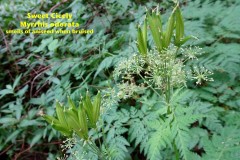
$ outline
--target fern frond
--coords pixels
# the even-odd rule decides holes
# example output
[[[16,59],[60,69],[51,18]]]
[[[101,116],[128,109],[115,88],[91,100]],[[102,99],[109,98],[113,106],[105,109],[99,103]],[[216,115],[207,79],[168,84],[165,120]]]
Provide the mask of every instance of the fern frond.
[[[186,160],[191,160],[191,154],[189,146],[189,141],[190,143],[191,138],[189,134],[189,126],[194,122],[203,117],[202,115],[192,115],[188,113],[185,114],[187,115],[174,116],[174,120],[173,121],[171,130],[172,132],[173,139],[175,139],[175,142],[177,147],[180,152],[181,157],[185,158],[183,159]],[[184,110],[182,110],[179,105],[176,110],[176,112],[180,113]]]
[[[240,157],[240,138],[239,134],[240,132],[239,125],[234,126],[226,127],[225,127],[222,131],[220,135],[214,134],[210,140],[206,138],[204,139],[203,144],[206,154],[203,156],[204,160],[213,160],[211,159],[218,160],[228,160],[239,159]]]
[[[113,138],[112,138],[110,142],[108,144],[109,155],[112,159],[113,160],[125,160],[126,158],[127,153],[128,151],[127,146],[129,146],[130,145],[127,140],[123,137],[122,136],[118,136]]]
[[[168,146],[169,148],[171,145],[171,140],[172,142],[171,134],[171,130],[168,122],[162,122],[162,126],[161,124],[156,131],[152,134],[151,135],[151,139],[150,137],[148,144],[149,142],[148,155],[148,159],[153,160],[161,160],[162,158],[161,151]]]

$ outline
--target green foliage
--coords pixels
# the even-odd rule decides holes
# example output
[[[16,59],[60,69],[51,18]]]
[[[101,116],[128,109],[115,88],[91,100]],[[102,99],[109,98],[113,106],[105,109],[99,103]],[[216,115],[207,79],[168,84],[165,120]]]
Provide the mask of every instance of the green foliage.
[[[239,134],[239,126],[229,126],[231,127],[226,127],[222,130],[221,131],[220,135],[216,134],[214,134],[211,138],[211,140],[205,139],[203,141],[203,145],[206,152],[207,154],[202,158],[208,160],[208,159],[225,160],[235,159],[239,158]]]

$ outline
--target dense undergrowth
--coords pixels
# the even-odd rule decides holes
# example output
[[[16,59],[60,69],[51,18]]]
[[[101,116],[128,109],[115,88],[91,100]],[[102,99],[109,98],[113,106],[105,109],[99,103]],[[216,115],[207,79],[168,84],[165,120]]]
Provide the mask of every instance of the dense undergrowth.
[[[42,114],[55,115],[55,99],[67,105],[67,95],[75,102],[80,101],[80,96],[84,96],[87,90],[94,96],[98,91],[102,91],[103,121],[99,125],[104,131],[105,139],[110,149],[100,148],[109,152],[113,159],[178,159],[194,159],[215,160],[240,159],[240,138],[239,134],[240,130],[239,113],[240,102],[239,98],[240,92],[239,82],[240,56],[240,23],[239,18],[240,2],[236,0],[223,0],[216,1],[212,0],[180,1],[180,6],[184,18],[185,34],[194,36],[199,39],[188,41],[185,45],[188,49],[188,56],[191,61],[185,61],[185,70],[193,70],[192,66],[197,66],[200,73],[202,67],[212,72],[213,82],[193,78],[187,81],[185,85],[186,89],[179,92],[172,102],[185,107],[185,109],[178,108],[168,116],[177,116],[172,119],[166,119],[163,101],[164,96],[160,97],[151,89],[146,90],[146,85],[139,85],[143,82],[138,74],[122,82],[117,77],[116,68],[139,51],[136,44],[137,36],[137,24],[143,24],[146,8],[150,10],[156,8],[158,2],[137,1],[95,0],[91,1],[77,0],[66,2],[54,8],[58,1],[50,0],[44,1],[30,0],[24,1],[18,0],[12,1],[2,0],[0,4],[1,35],[0,52],[0,107],[0,159],[47,159],[55,159],[62,156],[60,144],[64,141],[65,150],[72,153],[68,159],[84,158],[85,153],[92,159],[97,159],[95,154],[90,149],[82,147],[83,142],[78,139],[67,139],[46,123],[41,116]],[[25,15],[29,12],[49,12],[52,8],[56,12],[73,13],[75,21],[80,22],[82,26],[95,29],[95,33],[91,35],[10,35],[5,34],[4,30],[19,28],[19,21],[26,19]],[[163,23],[165,25],[175,4],[171,1],[160,1],[159,7]],[[90,131],[90,135],[97,141],[95,146],[100,146],[103,141],[103,134]],[[171,122],[176,133],[170,134],[169,126]],[[154,40],[149,36],[148,44],[154,44]],[[169,135],[174,135],[176,139],[174,143],[170,139]],[[194,56],[200,51],[195,46],[202,47],[201,54]],[[191,75],[192,77],[196,76],[197,72]],[[195,113],[201,117],[194,117]]]

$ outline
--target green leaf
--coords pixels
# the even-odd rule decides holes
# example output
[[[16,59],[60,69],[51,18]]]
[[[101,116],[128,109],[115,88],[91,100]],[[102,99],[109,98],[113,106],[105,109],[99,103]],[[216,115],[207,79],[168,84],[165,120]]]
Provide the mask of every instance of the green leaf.
[[[180,46],[187,42],[189,40],[193,38],[196,38],[192,36],[188,36],[186,37],[182,39],[181,38],[180,45]]]
[[[23,119],[19,125],[19,127],[23,127],[34,126],[40,126],[44,124],[40,122],[39,122],[36,120],[31,120]]]
[[[37,143],[38,141],[39,143],[39,139],[40,140],[42,136],[42,132],[37,132],[37,133],[33,138],[31,141],[30,146],[31,147]]]
[[[14,81],[13,85],[13,89],[15,89],[15,88],[19,83],[22,76],[22,74],[18,76]]]
[[[58,85],[61,85],[61,81],[56,77],[53,77],[51,80],[52,82]]]
[[[11,124],[17,121],[15,118],[9,117],[2,117],[4,118],[0,118],[0,124],[4,124],[8,123]]]
[[[1,98],[8,94],[13,94],[13,90],[11,89],[4,89],[0,91],[0,96],[1,94],[0,98]]]
[[[103,60],[98,67],[96,72],[95,73],[94,78],[103,70],[110,67],[113,63],[114,57],[115,56],[110,56],[112,57],[108,57]]]
[[[25,94],[29,87],[27,84],[26,86],[25,86],[21,89],[18,91],[16,95],[20,97],[21,97]]]
[[[138,44],[139,53],[143,55],[147,55],[147,21],[145,18],[144,23],[142,30],[139,26],[138,29],[138,42],[137,46]]]
[[[50,51],[54,51],[61,45],[58,43],[58,39],[53,40],[48,46],[48,48]]]
[[[35,52],[39,52],[44,51],[45,47],[50,43],[53,41],[53,37],[52,36],[47,39],[43,39],[41,42],[41,45],[35,50],[33,51]]]
[[[8,137],[5,142],[5,144],[10,141],[13,140],[11,141],[15,141],[16,137],[23,131],[21,129],[17,129],[19,130],[16,130],[8,136]]]
[[[143,35],[144,44],[145,52],[147,52],[147,21],[145,17],[144,24],[142,30],[142,37]]]

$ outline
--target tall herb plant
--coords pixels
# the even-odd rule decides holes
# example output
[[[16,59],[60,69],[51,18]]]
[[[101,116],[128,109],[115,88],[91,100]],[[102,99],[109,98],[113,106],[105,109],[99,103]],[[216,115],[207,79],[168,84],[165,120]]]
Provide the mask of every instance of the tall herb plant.
[[[137,34],[137,43],[138,53],[133,55],[128,60],[122,60],[115,69],[113,75],[117,83],[114,89],[110,89],[102,90],[103,97],[102,102],[97,105],[92,105],[89,95],[79,103],[79,108],[72,109],[64,111],[64,106],[61,110],[60,104],[56,107],[57,111],[58,120],[47,116],[44,118],[58,130],[71,138],[74,132],[81,139],[75,138],[66,140],[64,145],[70,154],[69,159],[105,159],[122,160],[131,159],[132,153],[142,153],[146,159],[154,160],[169,159],[183,160],[202,159],[206,160],[215,159],[230,159],[235,156],[236,152],[240,145],[228,139],[234,138],[234,141],[239,141],[239,136],[237,136],[238,126],[234,127],[235,123],[231,122],[229,128],[224,128],[220,125],[216,116],[216,112],[209,103],[204,103],[197,100],[196,94],[187,88],[187,82],[192,81],[198,86],[213,81],[211,77],[212,72],[202,67],[194,65],[186,67],[185,64],[190,61],[195,60],[202,53],[201,48],[194,46],[189,46],[185,43],[193,37],[184,35],[184,20],[178,3],[176,3],[166,25],[162,25],[162,21],[158,7],[151,12],[147,12],[142,28],[139,26]],[[92,110],[93,106],[102,107],[102,112],[97,112],[95,119],[90,115],[96,113]],[[61,114],[65,115],[66,122],[62,121]],[[59,123],[64,126],[58,127],[53,125]],[[237,116],[232,116],[231,119],[236,119]],[[73,111],[76,113],[71,114],[67,113]],[[229,132],[231,136],[226,137]],[[68,104],[72,105],[71,100]],[[97,98],[101,98],[98,94]]]
[[[155,121],[147,123],[151,129],[149,133],[150,134],[150,138],[146,146],[146,152],[148,159],[162,159],[164,154],[160,153],[165,149],[173,149],[174,151],[176,160],[182,159],[192,159],[199,158],[198,155],[190,151],[189,145],[191,137],[190,136],[190,125],[201,120],[205,115],[196,112],[196,106],[190,106],[181,104],[181,99],[189,92],[184,89],[188,80],[196,80],[197,85],[207,81],[212,81],[214,79],[207,77],[213,73],[203,67],[193,66],[188,70],[185,69],[185,63],[190,60],[197,58],[197,55],[201,53],[201,49],[198,47],[187,47],[183,45],[194,36],[185,36],[184,31],[184,22],[179,5],[179,3],[177,3],[170,16],[165,27],[162,24],[161,16],[157,8],[151,12],[147,12],[146,18],[143,23],[143,27],[138,27],[138,34],[137,45],[139,53],[134,55],[129,60],[120,62],[119,66],[115,69],[115,76],[122,80],[122,85],[130,85],[142,86],[144,90],[150,89],[156,94],[163,105],[155,110],[159,116]],[[149,29],[153,39],[154,45],[148,43],[148,31]],[[122,87],[122,96],[130,92],[128,90],[132,87]],[[135,87],[131,96],[138,92],[139,88]]]

